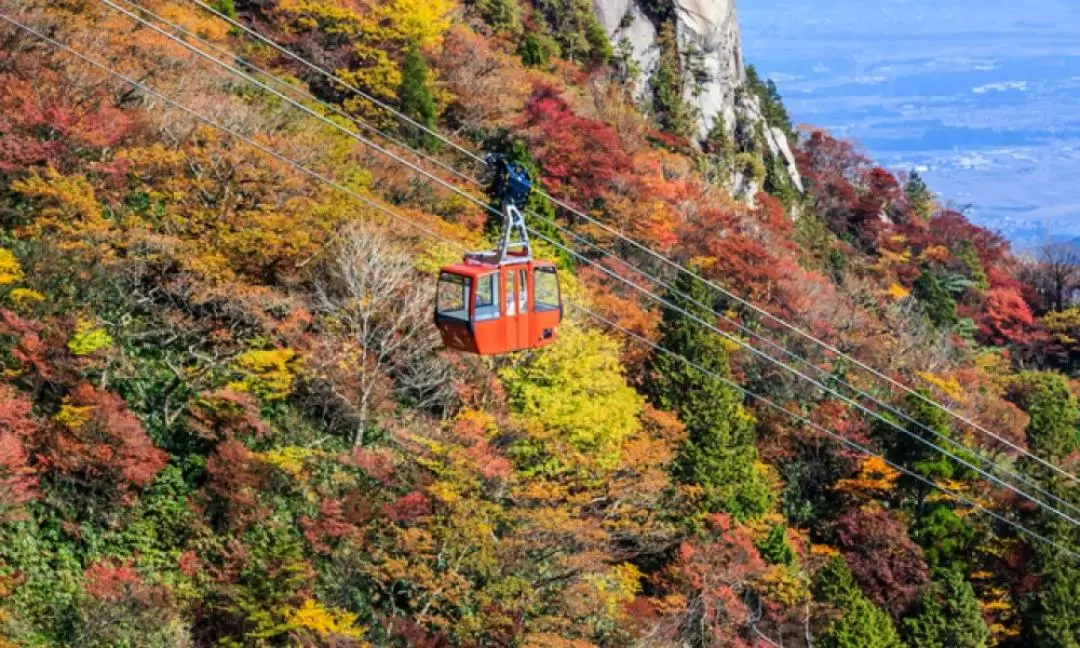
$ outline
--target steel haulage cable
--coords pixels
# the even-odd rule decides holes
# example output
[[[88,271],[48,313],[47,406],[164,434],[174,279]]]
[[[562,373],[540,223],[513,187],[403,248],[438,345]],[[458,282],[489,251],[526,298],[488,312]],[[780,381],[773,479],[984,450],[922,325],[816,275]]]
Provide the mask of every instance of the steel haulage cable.
[[[376,150],[409,167],[415,173],[419,173],[479,205],[497,215],[501,215],[488,204],[420,168],[387,151],[382,149],[357,133],[349,131],[330,121],[323,116],[270,88],[261,82],[218,59],[149,23],[143,19],[117,6],[110,0],[102,0],[105,4],[174,41],[207,60],[250,82],[254,83],[313,116],[357,139],[366,145],[373,146]],[[994,476],[981,470],[934,443],[930,442],[889,420],[845,396],[829,388],[819,381],[811,379],[788,365],[733,337],[693,315],[695,321],[708,327],[715,332],[742,346],[800,378],[872,416],[918,441],[958,461],[985,477],[1049,510],[1053,511],[1074,524],[1080,524],[1076,519],[1065,514]],[[1080,513],[1080,508],[1068,501],[1048,491],[1022,475],[1003,467],[973,450],[962,445],[945,435],[927,426],[904,413],[876,399],[871,395],[851,385],[839,378],[837,382],[895,415],[933,435],[948,444],[972,453],[979,460],[990,467],[1022,483],[1026,486]],[[707,309],[753,337],[762,341],[792,358],[812,368],[823,375],[828,375],[826,371],[732,319],[711,309],[697,300],[692,300],[703,308]],[[665,282],[630,264],[620,257],[614,255],[552,221],[548,221],[561,231],[612,258],[617,259],[628,267],[680,296],[687,297]],[[562,249],[590,264],[595,265],[608,274],[656,300],[655,294],[629,282],[622,276],[610,272],[605,268],[539,233],[534,231],[536,235],[557,247]],[[308,93],[289,86],[272,74],[253,66],[249,66],[281,84],[335,110],[335,108]],[[421,152],[386,135],[377,129],[369,128],[419,157],[440,164]],[[133,5],[147,15],[158,18],[162,22],[190,35],[188,31],[159,17],[129,0],[129,4]],[[235,56],[232,53],[195,38],[223,52],[231,58]],[[669,302],[660,299],[661,305],[669,308],[674,305]],[[470,178],[454,171],[459,177]],[[354,121],[359,121],[347,115],[343,115]],[[685,315],[691,315],[684,310]]]
[[[1053,547],[1075,559],[1080,558],[1077,552],[1037,532],[986,507],[974,500],[936,483],[910,470],[835,432],[744,388],[730,380],[703,367],[674,352],[646,339],[582,306],[569,304],[574,308],[614,328],[657,351],[676,357],[689,366],[721,382],[815,430],[827,435],[864,454],[882,459],[887,464],[922,483],[978,510],[1028,536]],[[278,152],[232,130],[142,83],[124,75],[15,19],[0,12],[0,19],[31,34],[52,46],[71,55],[148,94],[154,96],[214,128],[221,131],[335,189],[343,192],[386,214],[427,234],[463,249],[464,247],[445,236],[422,226],[384,206],[341,185]]]
[[[797,325],[773,314],[694,271],[679,264],[566,202],[554,197],[538,188],[538,193],[569,212],[593,224],[679,273],[689,274],[720,294],[780,325],[784,328],[849,362],[895,388],[943,412],[967,426],[1079,484],[1080,478],[985,427],[945,405],[885,374],[879,370],[846,353],[834,345],[817,338]],[[192,0],[195,4],[293,60],[382,109],[394,114],[396,118],[427,133],[481,164],[485,161],[473,152],[444,136],[432,128],[418,122],[330,72],[200,0]]]
[[[1080,521],[1025,491],[987,472],[951,451],[915,433],[790,366],[720,329],[715,325],[680,307],[556,241],[533,229],[532,234],[569,253],[655,301],[662,306],[685,316],[814,386],[920,443],[948,457],[994,483],[1062,518],[1075,526],[1080,527]],[[490,205],[357,133],[348,129],[231,65],[210,55],[187,42],[108,0],[100,0],[105,4],[146,26],[208,61],[278,97],[294,107],[370,147],[416,173],[423,175],[447,189],[493,213],[498,214]]]

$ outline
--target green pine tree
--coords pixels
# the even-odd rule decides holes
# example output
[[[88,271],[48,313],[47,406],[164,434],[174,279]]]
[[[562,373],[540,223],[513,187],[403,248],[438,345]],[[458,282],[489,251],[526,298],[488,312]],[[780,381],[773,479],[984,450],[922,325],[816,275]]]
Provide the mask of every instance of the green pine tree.
[[[756,466],[758,455],[754,445],[755,435],[754,420],[742,404],[738,392],[712,376],[690,366],[678,358],[660,352],[653,360],[654,398],[659,407],[675,411],[686,426],[688,437],[681,448],[675,464],[675,477],[682,483],[701,487],[705,493],[703,505],[707,511],[725,511],[740,519],[752,518],[767,511],[772,506],[772,494]],[[730,377],[727,350],[721,337],[690,317],[667,309],[660,327],[662,346],[718,376]],[[703,321],[710,322],[716,318],[709,310],[693,303],[710,304],[709,289],[699,280],[684,272],[676,281],[668,300]]]
[[[982,615],[980,605],[970,584],[961,574],[953,572],[948,574],[939,582],[933,583],[920,594],[917,612],[904,620],[902,630],[905,641],[912,648],[950,648],[962,646],[966,648],[985,648],[991,635]]]
[[[597,20],[593,4],[588,0],[535,0],[534,4],[547,23],[551,37],[557,45],[559,53],[565,60],[602,65],[607,63],[613,55],[613,49],[606,32]]]
[[[773,80],[762,81],[759,74],[753,64],[746,67],[746,85],[749,89],[759,100],[763,116],[769,126],[778,127],[790,138],[794,137],[793,125],[789,114],[784,104],[778,88]]]
[[[1034,543],[1033,567],[1040,578],[1040,587],[1023,601],[1024,620],[1023,637],[1026,645],[1051,648],[1080,648],[1080,569],[1075,559],[1064,551],[1044,543]],[[1014,380],[1011,397],[1031,418],[1026,433],[1027,444],[1033,454],[1060,466],[1065,458],[1080,450],[1080,403],[1071,392],[1066,376],[1051,372],[1024,372]],[[1026,522],[1047,538],[1075,552],[1080,551],[1080,533],[1075,526],[1060,517],[1040,508],[1031,512]],[[1024,460],[1020,467],[1046,491],[1074,505],[1080,506],[1080,486],[1035,461]]]
[[[836,557],[824,566],[816,577],[815,598],[837,609],[841,614],[840,618],[826,626],[814,645],[824,648],[905,648],[889,615],[866,598],[859,589],[843,558]]]
[[[918,173],[914,170],[910,172],[909,179],[905,186],[905,192],[908,203],[912,211],[924,218],[929,218],[932,212],[933,206],[933,195],[926,184]]]
[[[658,40],[660,55],[657,65],[650,78],[653,97],[653,108],[657,122],[666,131],[687,137],[693,136],[695,129],[695,117],[693,109],[683,98],[684,79],[674,26],[671,22],[665,22],[661,28]]]
[[[944,330],[950,330],[958,324],[959,320],[956,303],[946,286],[930,271],[924,270],[916,280],[913,286],[913,295],[922,305],[925,313],[935,327]]]
[[[433,129],[436,123],[436,110],[434,98],[429,81],[429,72],[426,61],[417,46],[413,44],[407,49],[401,65],[401,85],[399,89],[399,99],[401,111],[416,122],[428,129]],[[434,135],[410,124],[407,128],[409,136],[414,145],[421,146],[430,150],[437,148],[438,140]]]
[[[521,7],[517,0],[472,0],[471,4],[475,6],[483,20],[495,30],[516,35],[520,34],[522,29],[521,15]]]
[[[217,11],[235,20],[237,18],[237,14],[234,0],[217,0],[210,3]]]
[[[777,524],[771,530],[766,539],[757,546],[762,557],[771,564],[792,565],[796,559],[796,554],[787,540],[787,526],[783,524]]]

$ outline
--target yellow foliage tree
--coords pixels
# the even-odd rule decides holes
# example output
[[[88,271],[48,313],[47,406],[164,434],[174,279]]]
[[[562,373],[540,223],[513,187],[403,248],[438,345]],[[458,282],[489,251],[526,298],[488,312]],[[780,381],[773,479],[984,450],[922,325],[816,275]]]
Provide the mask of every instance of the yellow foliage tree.
[[[228,388],[237,391],[252,393],[269,402],[283,400],[291,393],[295,378],[296,353],[290,349],[285,348],[269,350],[251,350],[238,355],[232,363],[232,369],[244,377],[229,384]]]
[[[444,34],[450,25],[450,17],[457,4],[454,0],[362,0],[358,3],[341,0],[287,0],[279,6],[296,31],[316,32],[322,37],[351,43],[355,62],[354,67],[336,70],[341,79],[385,101],[396,101],[402,75],[397,59],[407,46],[414,44],[425,50],[437,49],[441,44]],[[344,103],[349,110],[371,117],[379,115],[379,111],[364,98],[351,98]]]
[[[21,265],[18,260],[12,252],[4,248],[0,248],[0,286],[4,286],[19,282],[23,279],[23,271]]]
[[[838,491],[859,495],[870,495],[892,491],[901,473],[889,465],[881,458],[877,456],[871,456],[864,460],[857,476],[853,478],[839,480],[834,488]]]
[[[917,372],[917,375],[923,380],[933,386],[942,393],[951,399],[957,402],[966,402],[967,398],[963,387],[957,379],[953,377],[944,377],[928,372]]]
[[[286,617],[286,622],[297,629],[309,632],[319,638],[360,639],[366,630],[356,624],[357,615],[343,610],[327,609],[312,599],[308,599],[300,607],[289,612]],[[367,646],[365,642],[359,646]]]
[[[619,463],[621,442],[641,429],[640,417],[644,404],[643,399],[627,384],[620,362],[618,343],[597,331],[584,329],[570,321],[561,327],[559,344],[539,352],[528,360],[504,371],[502,376],[512,403],[545,447],[546,453],[556,464],[583,464],[609,469]]]
[[[67,176],[50,167],[44,173],[36,172],[26,178],[12,182],[11,188],[36,207],[34,221],[25,228],[24,234],[34,237],[47,233],[64,234],[72,246],[85,247],[91,242],[105,238],[112,228],[111,222],[105,219],[98,203],[93,185],[82,175]]]
[[[67,344],[69,349],[75,356],[85,356],[112,347],[113,340],[104,328],[87,321],[79,321],[74,334]]]

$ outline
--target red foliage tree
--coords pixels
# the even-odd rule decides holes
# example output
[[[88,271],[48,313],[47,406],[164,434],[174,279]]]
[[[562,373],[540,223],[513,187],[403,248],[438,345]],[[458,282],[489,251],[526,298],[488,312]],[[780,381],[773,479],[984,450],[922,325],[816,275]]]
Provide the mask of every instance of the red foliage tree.
[[[700,645],[745,648],[755,645],[752,640],[747,639],[754,616],[747,605],[745,595],[767,567],[755,546],[751,534],[746,528],[733,524],[731,518],[723,513],[709,516],[707,532],[699,538],[682,543],[667,575],[671,586],[688,601],[677,626],[680,639],[691,645]]]
[[[544,182],[554,192],[563,196],[575,196],[587,203],[599,199],[617,175],[630,170],[632,159],[620,146],[617,131],[606,123],[577,116],[562,95],[562,91],[550,85],[540,84],[535,87],[526,107],[523,126],[530,134],[530,151],[541,164]]]
[[[149,584],[135,568],[132,560],[120,562],[106,560],[93,563],[84,573],[83,587],[86,597],[80,602],[79,633],[87,645],[130,645],[132,639],[145,640],[169,626],[170,622],[176,618],[177,612],[170,590],[166,586]]]
[[[917,596],[920,588],[929,579],[928,568],[922,557],[922,550],[908,535],[905,524],[884,508],[864,507],[845,512],[837,521],[835,530],[838,547],[844,555],[854,577],[869,598],[895,616],[901,614]]]
[[[207,479],[205,494],[210,504],[210,513],[216,525],[236,531],[242,530],[265,517],[268,512],[259,504],[257,494],[262,481],[259,467],[246,446],[234,439],[224,441],[217,446],[207,461]]]
[[[930,228],[931,234],[938,243],[953,248],[966,241],[972,244],[981,263],[987,268],[998,265],[1009,256],[1009,244],[1003,237],[987,229],[971,223],[964,214],[951,210],[947,210],[933,218]]]
[[[48,435],[43,453],[45,462],[59,480],[107,494],[117,494],[123,502],[130,502],[134,491],[149,484],[167,463],[168,455],[155,447],[143,429],[138,418],[132,414],[119,396],[84,383],[75,387],[69,394]]]
[[[258,404],[250,394],[225,389],[202,395],[191,408],[188,422],[192,429],[200,438],[211,441],[230,440],[247,436],[259,438],[265,437],[269,432],[269,426],[259,418]]]
[[[384,507],[384,513],[393,520],[400,523],[411,523],[431,515],[432,510],[431,502],[425,494],[419,491],[412,491]]]
[[[10,349],[11,356],[21,365],[17,368],[12,366],[11,370],[20,370],[24,373],[28,373],[40,379],[48,378],[51,373],[51,365],[47,358],[47,346],[40,336],[41,328],[40,324],[23,319],[10,311],[0,308],[0,336],[9,336],[14,342]]]
[[[1036,322],[1028,304],[1017,290],[1012,288],[993,288],[987,293],[985,306],[978,320],[980,341],[986,344],[1000,346],[1030,343],[1036,330]]]
[[[0,74],[0,172],[18,172],[35,165],[51,165],[60,168],[69,154],[90,148],[102,148],[114,145],[130,132],[133,122],[124,112],[113,107],[104,88],[99,88],[82,97],[55,72],[36,66],[33,75]]]
[[[37,497],[38,478],[35,469],[31,466],[27,445],[33,441],[41,428],[31,416],[31,405],[29,401],[0,391],[0,520],[12,509]]]
[[[385,486],[390,485],[396,472],[396,465],[392,454],[385,450],[374,450],[359,446],[354,448],[349,458],[349,463],[362,470],[370,477]]]
[[[319,515],[315,518],[304,516],[300,518],[300,524],[306,539],[315,551],[322,553],[328,553],[332,551],[331,543],[350,538],[357,539],[360,535],[360,529],[348,520],[343,503],[338,500],[327,499],[321,503]]]

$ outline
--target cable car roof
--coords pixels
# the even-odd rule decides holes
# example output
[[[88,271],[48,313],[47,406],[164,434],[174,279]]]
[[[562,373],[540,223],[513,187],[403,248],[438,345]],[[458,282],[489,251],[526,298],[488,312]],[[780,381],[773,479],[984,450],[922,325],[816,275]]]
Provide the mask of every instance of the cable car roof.
[[[441,268],[441,272],[463,276],[471,277],[475,277],[487,274],[498,270],[502,267],[513,266],[523,266],[531,263],[534,267],[549,268],[554,268],[555,264],[549,261],[533,259],[523,259],[519,260],[508,260],[501,265],[470,260],[464,260],[455,264],[448,265]]]

